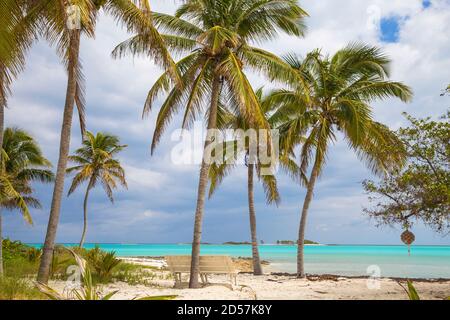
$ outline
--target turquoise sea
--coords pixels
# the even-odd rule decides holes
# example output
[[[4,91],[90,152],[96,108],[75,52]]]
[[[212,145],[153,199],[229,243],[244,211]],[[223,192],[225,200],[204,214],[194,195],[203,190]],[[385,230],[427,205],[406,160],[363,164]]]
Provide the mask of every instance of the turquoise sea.
[[[410,257],[406,246],[340,245],[331,245],[327,246],[309,246],[305,247],[306,272],[312,274],[329,274],[353,276],[372,275],[374,270],[379,270],[382,277],[423,278],[450,278],[450,246],[412,246]],[[188,244],[98,244],[102,249],[116,252],[118,256],[126,257],[137,256],[189,255],[192,247]],[[273,270],[292,273],[296,272],[296,246],[270,245],[260,245],[260,252],[261,258],[270,262]],[[251,257],[251,245],[201,245],[201,255],[228,255],[234,257]],[[92,248],[96,244],[86,244],[85,248]],[[41,244],[32,244],[38,248]],[[69,246],[77,244],[64,244]],[[372,271],[368,272],[368,268]]]

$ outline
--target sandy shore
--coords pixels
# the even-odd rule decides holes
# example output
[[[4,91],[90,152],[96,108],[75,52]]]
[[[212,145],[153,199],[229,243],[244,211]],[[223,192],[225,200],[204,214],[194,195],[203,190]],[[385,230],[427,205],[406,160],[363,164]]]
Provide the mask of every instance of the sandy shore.
[[[238,270],[245,271],[237,276],[237,285],[231,285],[228,277],[220,275],[213,275],[209,277],[209,284],[200,289],[191,290],[187,288],[188,275],[183,275],[183,287],[174,289],[174,281],[169,272],[165,268],[165,261],[160,258],[126,258],[125,261],[136,264],[155,267],[160,269],[152,269],[147,285],[131,285],[122,282],[118,282],[102,287],[102,291],[106,293],[116,290],[120,291],[112,299],[125,300],[147,296],[164,295],[177,295],[176,299],[185,300],[195,299],[206,300],[263,300],[267,299],[284,300],[332,299],[373,300],[408,299],[406,294],[395,279],[382,278],[376,281],[365,278],[352,278],[332,276],[324,277],[310,277],[310,279],[298,279],[291,275],[272,274],[268,265],[264,265],[265,276],[256,277],[246,272],[251,266],[250,261],[240,259],[236,261]],[[422,299],[443,299],[450,296],[450,280],[432,281],[421,281],[413,283]],[[59,291],[64,291],[64,282],[52,282],[52,286]]]

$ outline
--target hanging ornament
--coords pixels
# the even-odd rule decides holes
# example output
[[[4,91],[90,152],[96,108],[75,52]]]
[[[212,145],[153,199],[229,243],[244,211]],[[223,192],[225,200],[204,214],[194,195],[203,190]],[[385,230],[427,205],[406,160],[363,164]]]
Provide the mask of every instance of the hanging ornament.
[[[411,232],[408,229],[401,234],[401,238],[402,242],[406,244],[408,247],[408,255],[410,255],[410,248],[411,244],[415,241],[415,235]]]

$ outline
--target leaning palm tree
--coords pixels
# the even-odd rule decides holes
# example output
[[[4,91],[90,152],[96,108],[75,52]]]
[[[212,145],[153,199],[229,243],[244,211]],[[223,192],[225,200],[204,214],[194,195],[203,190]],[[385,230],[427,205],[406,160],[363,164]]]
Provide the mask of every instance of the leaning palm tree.
[[[19,210],[22,214],[24,219],[27,223],[32,224],[32,219],[28,207],[41,208],[40,201],[33,196],[34,192],[31,183],[35,181],[45,182],[47,183],[53,181],[53,173],[48,168],[52,166],[49,161],[44,157],[38,144],[27,132],[16,128],[7,128],[3,135],[3,141],[2,160],[0,170],[0,275],[3,275],[2,246],[2,209],[13,210]]]
[[[158,13],[153,13],[153,20],[160,31],[167,33],[162,36],[169,49],[178,54],[187,54],[176,64],[181,74],[182,86],[174,86],[170,73],[166,72],[157,81],[148,93],[144,108],[144,116],[150,112],[157,97],[162,93],[166,93],[167,97],[159,112],[152,142],[152,153],[159,142],[163,133],[173,117],[181,108],[185,109],[182,125],[186,129],[200,116],[207,116],[207,130],[217,129],[218,114],[224,105],[224,101],[234,100],[239,112],[247,122],[261,128],[267,127],[257,99],[244,71],[244,66],[263,73],[270,78],[283,81],[296,79],[298,75],[292,72],[286,64],[275,55],[250,45],[250,42],[272,39],[281,31],[291,35],[302,36],[305,29],[301,19],[307,15],[299,6],[296,0],[187,0],[179,8],[174,16]],[[208,151],[211,142],[209,137],[205,142],[199,180],[195,217],[190,278],[190,288],[198,288],[200,246],[205,198],[209,170]],[[118,57],[128,54],[145,54],[147,42],[143,34],[139,33],[130,39],[122,43],[114,50],[113,55]]]
[[[296,72],[303,75],[306,82],[301,84],[301,88],[293,90],[275,90],[269,99],[272,104],[280,106],[274,116],[285,122],[280,127],[286,157],[295,155],[295,147],[301,144],[300,155],[300,171],[301,181],[306,181],[307,190],[302,209],[298,238],[298,250],[297,273],[299,277],[305,277],[304,264],[304,244],[306,221],[316,182],[323,170],[330,145],[336,141],[338,131],[342,133],[349,146],[368,166],[376,174],[382,174],[402,165],[405,160],[405,152],[389,152],[389,145],[401,145],[401,141],[384,125],[373,120],[371,103],[395,96],[405,103],[413,97],[410,88],[401,83],[388,81],[390,60],[379,48],[356,43],[349,45],[331,57],[322,55],[319,50],[311,52],[302,60],[294,55],[287,56],[286,60]],[[309,179],[306,179],[307,171],[312,161]],[[307,91],[303,90],[306,84]]]
[[[48,280],[56,235],[58,225],[70,144],[70,136],[74,105],[78,107],[82,134],[84,135],[84,82],[79,58],[80,48],[80,39],[82,34],[90,37],[94,37],[97,14],[102,8],[113,16],[118,22],[122,24],[131,32],[140,32],[145,38],[148,44],[145,49],[163,68],[168,69],[173,78],[177,78],[176,69],[161,37],[154,27],[152,22],[148,0],[76,0],[69,2],[57,0],[36,1],[29,11],[29,15],[41,22],[41,31],[51,43],[56,44],[57,50],[67,68],[68,78],[60,142],[60,147],[56,178],[48,224],[41,262],[38,274],[38,282],[46,284]]]
[[[118,183],[127,187],[125,176],[125,172],[118,159],[113,158],[127,146],[121,145],[118,137],[102,133],[98,133],[95,135],[90,132],[86,132],[82,147],[75,151],[75,155],[69,156],[69,160],[77,165],[67,169],[67,173],[76,173],[73,179],[68,195],[71,195],[83,182],[88,182],[85,194],[83,207],[84,213],[84,222],[82,236],[79,245],[80,249],[84,246],[87,228],[87,207],[89,194],[92,189],[101,184],[110,201],[114,203],[113,194],[113,189],[116,189]]]
[[[257,146],[264,141],[258,141],[257,133],[252,136],[247,130],[256,130],[248,125],[240,115],[236,115],[224,109],[221,119],[224,119],[219,127],[221,129],[234,129],[237,134],[236,139],[244,140],[247,139],[238,133],[247,132],[249,140],[244,141],[232,140],[223,142],[225,151],[221,163],[214,163],[210,166],[209,177],[210,181],[209,198],[213,195],[225,177],[231,173],[236,166],[239,156],[245,154],[245,164],[247,167],[247,190],[252,251],[253,271],[254,276],[263,274],[260,258],[258,244],[256,220],[256,213],[254,199],[254,180],[255,170],[263,186],[268,204],[275,203],[278,205],[280,198],[277,186],[276,179],[274,175],[261,174],[261,168],[266,169],[270,165],[261,160],[258,152],[263,151]],[[263,101],[263,89],[259,88],[255,93],[263,113],[267,119],[269,126],[271,125],[270,116],[271,106]],[[266,145],[265,148],[268,152],[273,146],[272,140],[265,140]],[[267,138],[272,138],[269,134]],[[270,154],[265,155],[270,157]]]

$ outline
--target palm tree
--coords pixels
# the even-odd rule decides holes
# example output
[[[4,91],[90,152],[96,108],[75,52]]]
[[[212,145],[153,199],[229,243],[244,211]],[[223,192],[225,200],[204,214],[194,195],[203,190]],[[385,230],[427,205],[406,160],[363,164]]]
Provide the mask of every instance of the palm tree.
[[[32,224],[32,219],[28,207],[41,208],[40,201],[33,196],[34,192],[31,185],[32,181],[38,181],[47,183],[53,181],[53,173],[48,168],[52,166],[49,161],[44,157],[37,142],[25,131],[15,128],[7,128],[3,135],[3,145],[0,178],[0,275],[3,275],[2,246],[2,215],[1,210],[4,209],[12,210],[17,209],[22,213],[24,219],[27,223]]]
[[[242,150],[238,150],[239,144],[237,140],[225,141],[223,147],[226,151],[220,164],[214,162],[210,167],[209,176],[210,182],[209,197],[211,197],[225,177],[230,174],[232,170],[236,165],[237,155],[245,153],[245,163],[247,167],[247,183],[250,229],[252,248],[253,271],[254,275],[263,275],[258,246],[255,207],[254,200],[254,180],[255,168],[266,194],[266,199],[268,204],[273,203],[279,204],[280,198],[277,187],[276,179],[274,175],[261,175],[261,167],[267,167],[267,164],[261,162],[258,155],[253,154],[256,150],[251,150],[250,143],[258,144],[258,141],[250,141],[243,143]],[[221,129],[226,129],[230,128],[245,131],[251,129],[241,116],[235,115],[231,112],[225,111],[221,118],[226,120],[218,127]],[[263,94],[263,89],[259,88],[255,93],[263,113],[267,119],[269,126],[271,125],[270,112],[272,111],[270,104],[264,103]],[[267,150],[272,145],[272,141],[267,140]],[[239,139],[243,137],[235,137]]]
[[[90,191],[100,183],[111,202],[114,202],[113,195],[113,189],[117,189],[117,183],[127,187],[124,170],[118,160],[113,158],[127,146],[120,144],[118,137],[102,133],[98,133],[94,135],[90,132],[86,132],[82,147],[75,151],[75,155],[69,156],[69,160],[77,165],[67,169],[67,173],[76,173],[73,179],[68,195],[72,194],[83,182],[88,182],[84,200],[84,223],[82,237],[79,245],[81,249],[85,241],[87,226],[87,204]]]
[[[319,50],[311,52],[302,60],[292,54],[284,59],[305,79],[300,88],[291,90],[274,90],[269,99],[271,104],[281,106],[273,116],[284,120],[284,124],[280,126],[286,156],[295,155],[294,147],[301,144],[300,157],[300,179],[306,183],[307,190],[302,209],[298,236],[297,277],[305,277],[304,264],[304,248],[305,230],[309,206],[313,198],[314,186],[324,167],[329,146],[337,140],[337,131],[341,132],[348,145],[375,174],[382,174],[402,165],[405,160],[405,152],[387,152],[389,145],[402,145],[397,136],[384,125],[373,120],[371,103],[393,97],[407,103],[412,97],[411,89],[402,83],[388,81],[390,60],[379,48],[354,43],[337,52],[333,57],[323,56]],[[309,179],[305,178],[311,161],[313,161]]]
[[[10,92],[12,82],[24,68],[25,62],[25,54],[31,43],[33,33],[34,29],[29,21],[24,21],[24,10],[26,7],[26,1],[8,0],[3,0],[0,4],[0,151],[3,140],[4,124],[4,112],[7,105],[7,99]]]
[[[38,274],[38,281],[45,284],[48,282],[56,234],[58,225],[70,144],[70,136],[74,105],[76,104],[80,120],[82,134],[84,135],[84,94],[83,76],[79,59],[80,45],[80,38],[83,33],[90,38],[94,35],[97,13],[102,8],[132,32],[139,32],[143,34],[148,43],[146,50],[151,53],[157,63],[166,69],[170,69],[170,73],[175,79],[177,74],[174,64],[165,46],[164,42],[153,25],[150,13],[150,6],[147,0],[78,0],[71,3],[79,9],[80,20],[71,25],[71,16],[67,15],[65,2],[58,0],[38,1],[29,12],[42,22],[42,31],[51,43],[56,43],[57,49],[67,68],[68,78],[60,143],[59,157],[50,213],[41,262]],[[77,22],[80,22],[78,30]]]
[[[152,142],[152,154],[162,135],[174,115],[184,106],[183,128],[188,128],[198,116],[205,115],[207,119],[207,130],[217,129],[218,113],[226,101],[234,100],[237,108],[244,119],[258,127],[264,128],[266,124],[257,99],[244,71],[244,66],[263,73],[272,79],[284,81],[298,77],[283,61],[273,54],[250,45],[249,42],[266,40],[275,38],[280,30],[291,35],[302,36],[305,29],[301,19],[307,15],[298,5],[297,0],[187,0],[181,5],[174,16],[158,13],[153,13],[153,20],[160,31],[168,33],[162,36],[169,49],[177,53],[187,55],[178,62],[177,66],[181,74],[181,86],[174,86],[170,73],[166,72],[158,79],[149,92],[145,103],[143,115],[147,115],[151,110],[154,102],[160,93],[166,93],[167,97],[159,112]],[[207,151],[212,140],[207,138],[204,145],[203,158],[200,170],[192,249],[190,280],[190,288],[198,288],[200,246],[206,189],[208,180],[209,164],[206,160],[208,156]],[[128,53],[135,54],[144,54],[147,43],[140,33],[122,43],[114,50],[113,55],[119,57]]]

